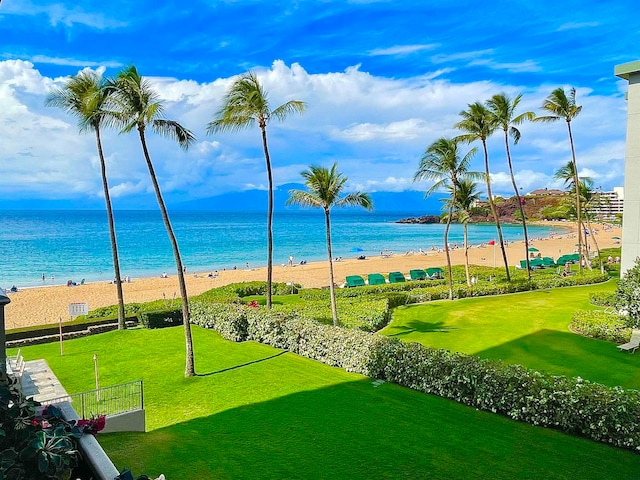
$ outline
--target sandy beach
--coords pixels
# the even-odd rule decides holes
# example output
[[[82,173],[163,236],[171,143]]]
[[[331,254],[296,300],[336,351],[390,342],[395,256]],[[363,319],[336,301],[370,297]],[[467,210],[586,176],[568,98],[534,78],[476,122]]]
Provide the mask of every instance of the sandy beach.
[[[10,295],[11,302],[5,309],[6,328],[11,329],[25,326],[50,324],[68,320],[68,304],[87,301],[90,309],[116,304],[117,300],[115,284],[100,282],[70,287],[60,286],[26,288]],[[415,252],[395,252],[390,256],[368,257],[364,260],[346,258],[334,263],[336,284],[343,283],[346,275],[363,275],[399,271],[407,275],[411,269],[446,265],[445,252],[428,251],[423,253]],[[165,298],[170,299],[179,296],[177,277],[171,274],[168,278],[133,278],[131,283],[123,283],[125,302],[144,302]],[[191,272],[186,276],[188,295],[193,296],[213,288],[231,283],[266,279],[266,267],[247,270],[221,270],[217,278],[208,277],[208,272]],[[299,283],[305,287],[320,287],[329,285],[328,260],[292,266],[274,265],[274,281]],[[574,252],[576,240],[575,225],[567,222],[544,222],[545,225],[555,225],[573,231],[544,238],[535,238],[532,243],[542,255],[557,258],[561,255]],[[502,267],[502,258],[499,246],[474,246],[469,249],[470,264],[489,266],[495,266]],[[619,246],[619,241],[612,237],[621,237],[621,230],[618,226],[606,230],[598,224],[596,236],[600,248]],[[507,248],[507,257],[512,267],[525,257],[523,241],[510,243]],[[451,250],[452,262],[456,264],[464,264],[464,250],[459,248]]]

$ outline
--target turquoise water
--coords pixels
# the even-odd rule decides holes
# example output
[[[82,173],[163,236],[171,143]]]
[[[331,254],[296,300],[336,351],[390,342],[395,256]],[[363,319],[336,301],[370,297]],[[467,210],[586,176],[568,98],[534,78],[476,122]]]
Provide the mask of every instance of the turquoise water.
[[[104,281],[113,278],[113,268],[106,214],[101,211],[1,211],[0,216],[0,286],[7,288],[15,284],[19,287],[64,284],[68,280]],[[183,260],[189,272],[210,271],[214,269],[255,267],[266,265],[266,215],[262,212],[192,212],[179,211],[171,213],[171,220],[177,237]],[[395,252],[442,247],[444,224],[414,225],[393,223],[399,219],[420,214],[414,212],[372,213],[336,210],[332,215],[333,256],[379,255],[382,249]],[[151,276],[176,272],[170,244],[158,211],[116,211],[115,216],[122,275],[134,277]],[[327,259],[324,216],[320,211],[291,212],[276,212],[274,216],[274,264],[286,263],[290,254],[296,263],[302,260],[312,261]],[[470,225],[469,232],[471,244],[479,244],[496,238],[495,225]],[[522,229],[516,226],[504,226],[506,240],[522,240]],[[462,244],[462,225],[452,225],[449,242]],[[546,236],[554,229],[549,227],[531,227],[530,238]]]

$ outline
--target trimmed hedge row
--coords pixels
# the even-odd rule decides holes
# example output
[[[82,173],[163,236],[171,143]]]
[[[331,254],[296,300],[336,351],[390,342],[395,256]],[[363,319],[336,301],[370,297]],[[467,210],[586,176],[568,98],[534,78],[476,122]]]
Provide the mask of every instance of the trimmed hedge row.
[[[597,306],[608,307],[612,307],[616,305],[616,294],[613,292],[594,292],[590,294],[590,303]]]
[[[632,334],[632,330],[628,325],[626,319],[614,313],[596,310],[597,311],[577,311],[573,314],[570,328],[577,333],[587,337],[602,339],[618,343],[628,342]]]
[[[294,318],[287,312],[236,306],[225,306],[229,315],[220,315],[220,306],[200,304],[194,311],[193,322],[203,326],[216,329],[225,338],[236,341],[251,340],[288,350],[299,355],[350,371],[385,380],[426,393],[452,399],[473,407],[504,415],[512,419],[557,429],[616,446],[640,451],[640,392],[608,387],[577,378],[571,379],[543,374],[520,366],[437,349],[428,348],[416,343],[406,343],[400,340],[357,330],[336,328],[300,318]]]
[[[139,324],[148,329],[164,328],[183,324],[183,320],[182,309],[181,308],[176,308],[153,311],[142,311],[138,313]]]

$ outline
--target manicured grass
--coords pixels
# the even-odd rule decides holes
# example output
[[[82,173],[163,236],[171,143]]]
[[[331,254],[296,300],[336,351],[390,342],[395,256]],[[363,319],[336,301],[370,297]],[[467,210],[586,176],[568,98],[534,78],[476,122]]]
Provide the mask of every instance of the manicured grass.
[[[619,352],[613,343],[584,337],[571,333],[568,329],[572,313],[580,309],[596,309],[589,302],[589,293],[600,291],[613,291],[616,285],[610,281],[605,284],[529,292],[509,295],[458,300],[453,302],[439,301],[401,307],[395,310],[393,320],[381,333],[405,340],[418,342],[430,347],[440,348],[472,354],[487,358],[498,359],[558,375],[577,376],[611,386],[640,389],[640,355],[630,355]]]
[[[640,468],[640,455],[553,431],[536,427],[389,384],[376,387],[370,379],[252,342],[238,344],[222,340],[216,333],[193,326],[198,377],[186,379],[182,376],[184,365],[182,328],[120,331],[65,342],[65,355],[60,357],[57,343],[23,348],[26,359],[45,358],[70,393],[93,388],[93,353],[98,354],[102,386],[143,378],[149,432],[142,434],[111,434],[98,437],[117,465],[152,474],[165,473],[168,479],[225,478],[340,478],[359,479],[382,478],[432,478],[437,479],[488,478],[497,479],[530,478],[563,479],[635,478]]]

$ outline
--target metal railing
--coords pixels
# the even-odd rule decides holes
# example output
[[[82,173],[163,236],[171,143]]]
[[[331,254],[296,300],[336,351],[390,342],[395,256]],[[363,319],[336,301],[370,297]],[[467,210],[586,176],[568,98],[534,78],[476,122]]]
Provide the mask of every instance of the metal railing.
[[[104,415],[106,416],[115,415],[144,408],[143,391],[143,381],[139,380],[131,382],[56,398],[51,400],[40,402],[44,405],[66,402],[72,403],[74,409],[80,418],[89,418],[96,415]]]

